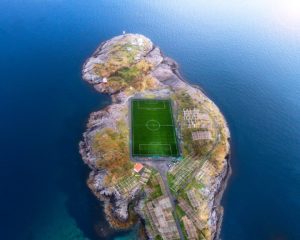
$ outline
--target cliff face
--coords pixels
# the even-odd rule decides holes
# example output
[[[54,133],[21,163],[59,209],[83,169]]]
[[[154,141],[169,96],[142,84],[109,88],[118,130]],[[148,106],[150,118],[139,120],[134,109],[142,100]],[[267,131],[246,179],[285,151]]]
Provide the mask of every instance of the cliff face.
[[[101,44],[92,57],[85,62],[82,72],[83,78],[95,87],[98,91],[111,94],[113,103],[105,109],[91,114],[88,122],[87,129],[80,144],[80,152],[84,161],[92,169],[87,184],[98,198],[106,202],[106,208],[107,218],[112,225],[119,228],[125,228],[135,221],[128,212],[128,204],[140,196],[141,190],[146,188],[143,182],[138,182],[126,190],[126,194],[119,189],[118,183],[127,177],[132,167],[128,151],[129,133],[129,119],[128,115],[129,99],[134,96],[147,98],[160,97],[169,97],[175,102],[177,107],[178,123],[183,121],[181,108],[198,107],[209,116],[209,122],[212,126],[210,130],[215,140],[205,144],[203,147],[211,148],[211,153],[206,155],[206,161],[195,173],[195,181],[200,182],[202,187],[197,193],[201,207],[197,209],[199,216],[205,225],[203,233],[207,239],[217,239],[223,211],[220,202],[224,183],[229,170],[228,155],[229,151],[229,131],[225,120],[218,108],[198,87],[193,86],[182,80],[177,71],[178,65],[174,60],[164,57],[160,49],[152,44],[148,38],[137,34],[125,34],[111,39]],[[181,146],[184,156],[190,154],[196,143],[186,139],[190,133],[188,127],[181,123],[182,134],[181,139]],[[135,209],[138,214],[144,218],[143,203],[145,195],[137,203]],[[111,145],[104,145],[110,141],[119,143],[112,149],[108,149]],[[181,190],[184,192],[192,190],[194,186],[189,185]],[[111,161],[118,162],[119,166],[113,166]],[[108,83],[103,83],[104,78],[108,79]],[[148,236],[151,237],[150,230]]]

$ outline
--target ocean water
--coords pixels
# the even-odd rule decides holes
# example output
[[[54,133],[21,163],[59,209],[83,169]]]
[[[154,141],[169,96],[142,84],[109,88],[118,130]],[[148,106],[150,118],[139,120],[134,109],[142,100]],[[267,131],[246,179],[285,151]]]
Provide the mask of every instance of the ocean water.
[[[78,143],[84,130],[89,114],[110,104],[110,98],[95,91],[81,79],[81,67],[86,58],[90,56],[101,42],[125,31],[147,35],[168,56],[174,58],[179,63],[181,73],[188,81],[201,86],[220,108],[228,121],[232,135],[232,174],[222,201],[225,211],[221,234],[223,240],[300,239],[300,162],[300,5],[297,1],[257,0],[249,1],[159,0],[85,0],[0,0],[0,7],[0,107],[1,111],[0,126],[0,239],[55,240],[138,239],[138,227],[123,231],[115,231],[109,228],[103,214],[103,207],[90,192],[85,183],[89,172],[78,154]]]

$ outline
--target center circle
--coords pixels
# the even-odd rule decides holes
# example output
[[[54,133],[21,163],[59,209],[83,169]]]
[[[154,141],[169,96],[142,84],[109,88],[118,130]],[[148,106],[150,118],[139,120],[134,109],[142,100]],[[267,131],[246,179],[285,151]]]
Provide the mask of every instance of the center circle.
[[[146,126],[149,130],[154,131],[158,130],[160,127],[160,123],[158,121],[154,120],[149,120],[146,122]]]

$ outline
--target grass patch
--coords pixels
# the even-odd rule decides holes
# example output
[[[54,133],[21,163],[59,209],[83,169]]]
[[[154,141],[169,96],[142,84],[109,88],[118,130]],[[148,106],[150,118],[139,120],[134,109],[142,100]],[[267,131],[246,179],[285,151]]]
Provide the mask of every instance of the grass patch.
[[[186,215],[182,209],[177,205],[176,206],[176,212],[179,219],[180,221],[182,217]]]
[[[180,221],[180,226],[182,230],[184,237],[185,240],[188,240],[188,236],[186,230],[184,226],[183,221]]]
[[[201,189],[206,187],[205,185],[200,182],[197,182],[196,178],[192,178],[194,179],[188,184],[184,190],[186,192],[192,189],[192,188]]]
[[[151,199],[151,201],[163,195],[161,189],[159,185],[158,185],[154,187],[154,193],[151,194],[149,198],[150,201]]]
[[[133,99],[131,102],[131,119],[132,143],[131,145],[133,157],[179,157],[179,147],[178,147],[176,134],[171,103],[170,100],[146,99]]]
[[[135,66],[131,66],[133,67],[128,67],[120,71],[119,71],[117,76],[119,76],[119,78],[123,79],[126,83],[130,83],[132,81],[140,75],[140,70]]]
[[[147,200],[147,201],[151,201],[158,197],[159,197],[163,195],[161,188],[157,179],[155,175],[153,173],[152,175],[147,183],[147,186],[154,192],[152,193],[151,193]]]
[[[144,60],[141,60],[136,63],[130,64],[123,67],[109,74],[104,74],[104,77],[105,76],[109,76],[108,81],[108,86],[114,89],[114,90],[118,90],[124,87],[132,87],[136,90],[138,91],[142,91],[149,88],[155,88],[156,86],[154,79],[151,77],[147,76],[149,73],[152,67],[152,63],[150,63]],[[102,76],[103,74],[98,74]],[[116,67],[112,67],[113,69]]]
[[[171,189],[174,189],[172,188],[173,186],[173,182],[175,178],[173,175],[168,172],[167,171],[167,176],[168,184],[170,188],[170,190],[172,194],[173,194],[177,193]]]

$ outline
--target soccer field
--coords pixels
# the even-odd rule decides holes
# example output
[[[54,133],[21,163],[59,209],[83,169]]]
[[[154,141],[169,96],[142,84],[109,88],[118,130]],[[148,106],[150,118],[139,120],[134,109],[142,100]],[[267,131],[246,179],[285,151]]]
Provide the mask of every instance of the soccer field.
[[[175,128],[171,103],[170,100],[148,99],[131,99],[131,153],[133,157],[179,157],[179,152]]]

